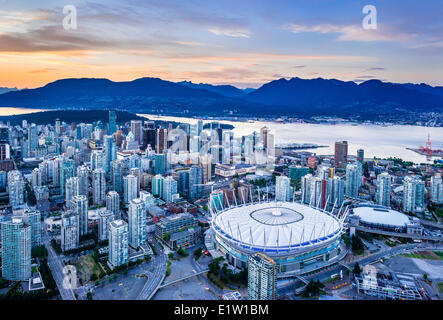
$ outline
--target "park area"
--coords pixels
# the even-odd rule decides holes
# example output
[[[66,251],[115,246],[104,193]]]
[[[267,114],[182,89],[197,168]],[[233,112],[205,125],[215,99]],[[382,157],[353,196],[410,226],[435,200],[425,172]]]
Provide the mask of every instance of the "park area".
[[[94,281],[100,278],[100,274],[102,273],[102,270],[100,266],[95,262],[94,258],[90,255],[86,255],[76,258],[76,259],[74,264],[77,270],[78,275],[82,281],[83,284],[90,281]]]

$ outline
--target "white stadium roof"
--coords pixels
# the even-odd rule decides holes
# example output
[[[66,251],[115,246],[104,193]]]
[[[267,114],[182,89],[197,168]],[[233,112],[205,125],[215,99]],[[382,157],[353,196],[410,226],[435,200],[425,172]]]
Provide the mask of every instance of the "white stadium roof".
[[[339,235],[341,228],[341,224],[337,218],[317,209],[299,203],[287,202],[261,202],[263,203],[248,204],[227,209],[218,213],[213,219],[212,224],[215,232],[227,240],[245,248],[251,247],[258,248],[275,249],[279,250],[284,249],[290,249],[318,244],[332,239]]]
[[[354,214],[360,217],[361,221],[371,224],[376,224],[390,226],[400,227],[404,227],[410,222],[408,216],[400,212],[390,209],[382,207],[374,206],[362,206],[353,209]]]

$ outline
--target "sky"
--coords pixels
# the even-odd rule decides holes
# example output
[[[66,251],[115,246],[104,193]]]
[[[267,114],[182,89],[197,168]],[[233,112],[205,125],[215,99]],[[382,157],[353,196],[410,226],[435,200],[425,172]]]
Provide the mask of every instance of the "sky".
[[[427,83],[431,85],[443,85],[443,0],[437,0],[231,0],[101,0],[89,1],[65,0],[26,1],[18,0],[0,0],[0,87],[34,88],[62,78],[106,78],[116,81],[129,81],[142,77],[156,77],[176,82],[186,80],[198,83],[231,84],[241,88],[256,88],[267,82],[281,78],[332,78],[359,83],[371,79],[393,82]],[[364,5],[373,5],[377,12],[377,28],[367,30],[362,27]],[[77,29],[66,30],[63,26],[64,15],[63,7],[72,4],[77,12]]]

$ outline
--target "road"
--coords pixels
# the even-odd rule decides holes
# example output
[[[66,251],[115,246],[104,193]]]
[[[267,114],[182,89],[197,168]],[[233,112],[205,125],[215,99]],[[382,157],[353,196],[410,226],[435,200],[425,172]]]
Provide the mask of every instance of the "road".
[[[60,258],[56,253],[52,247],[50,240],[50,236],[48,235],[45,227],[42,227],[43,233],[42,238],[43,242],[48,250],[48,265],[50,268],[54,279],[56,283],[60,293],[62,300],[76,300],[76,298],[72,288],[64,288],[63,281],[66,275],[63,273],[64,265]]]
[[[158,255],[152,257],[154,265],[154,272],[152,273],[148,271],[145,273],[149,276],[144,286],[141,291],[137,297],[137,300],[146,300],[151,298],[157,290],[164,279],[166,273],[167,265],[167,261],[166,256],[160,246],[155,241],[150,242],[154,245]]]
[[[401,245],[394,247],[389,247],[371,255],[363,258],[357,259],[347,264],[351,269],[358,262],[361,267],[378,261],[383,258],[386,258],[419,250],[433,249],[437,248],[442,249],[442,246],[429,246],[423,243],[418,244],[414,243],[415,244],[409,244]],[[307,280],[315,280],[324,281],[330,278],[334,274],[338,274],[342,269],[345,274],[346,268],[339,265],[338,266],[315,274],[310,276],[303,276]],[[279,288],[279,294],[283,295],[294,290],[294,284],[297,288],[297,285],[304,285],[301,281],[297,280],[293,282],[289,282],[285,285]]]

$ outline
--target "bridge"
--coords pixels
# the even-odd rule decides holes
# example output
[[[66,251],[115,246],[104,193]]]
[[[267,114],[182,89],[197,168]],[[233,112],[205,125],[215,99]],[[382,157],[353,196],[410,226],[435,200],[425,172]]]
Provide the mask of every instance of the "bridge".
[[[180,278],[163,284],[159,286],[159,288],[163,288],[177,283],[191,278],[205,273],[209,271],[209,269],[205,269],[205,270],[195,273],[185,276]]]
[[[344,267],[350,271],[352,271],[350,267],[346,264],[341,261],[338,261],[338,264]]]
[[[432,241],[436,241],[443,242],[443,237],[431,236],[419,235],[413,234],[401,233],[386,231],[378,229],[374,229],[361,226],[357,226],[351,225],[352,226],[357,230],[369,233],[379,234],[389,236],[408,238],[418,240]]]
[[[305,284],[307,285],[309,282],[303,277],[299,275],[296,275],[298,276],[294,276]]]
[[[443,224],[441,223],[430,221],[428,220],[420,219],[421,224],[429,227],[439,228],[437,229],[443,229]]]

